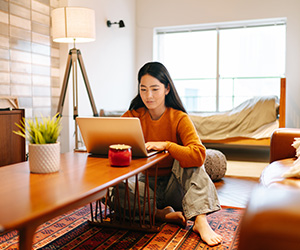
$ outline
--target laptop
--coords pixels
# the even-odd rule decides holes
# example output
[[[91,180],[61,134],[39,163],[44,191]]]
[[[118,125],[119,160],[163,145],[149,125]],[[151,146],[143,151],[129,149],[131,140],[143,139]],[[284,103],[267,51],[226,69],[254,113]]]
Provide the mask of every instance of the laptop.
[[[115,144],[125,144],[131,146],[132,154],[133,157],[148,157],[154,154],[158,153],[158,151],[153,151],[147,152],[144,138],[139,118],[127,117],[77,117],[76,120],[80,130],[87,152],[96,155],[108,155],[109,146]]]

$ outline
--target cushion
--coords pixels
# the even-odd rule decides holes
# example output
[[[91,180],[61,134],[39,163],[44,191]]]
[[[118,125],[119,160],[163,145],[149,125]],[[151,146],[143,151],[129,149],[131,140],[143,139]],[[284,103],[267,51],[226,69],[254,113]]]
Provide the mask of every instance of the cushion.
[[[212,149],[207,149],[206,152],[206,159],[204,164],[206,172],[210,177],[212,181],[217,181],[224,177],[227,169],[227,162],[226,158],[224,154],[218,150]]]

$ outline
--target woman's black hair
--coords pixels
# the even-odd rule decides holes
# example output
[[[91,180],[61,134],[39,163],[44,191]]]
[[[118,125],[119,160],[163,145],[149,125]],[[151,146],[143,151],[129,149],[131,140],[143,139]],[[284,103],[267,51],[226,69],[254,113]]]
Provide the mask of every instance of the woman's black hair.
[[[168,71],[165,66],[161,63],[157,62],[148,62],[139,70],[138,75],[138,81],[139,85],[138,86],[140,85],[141,79],[144,75],[150,75],[158,80],[163,84],[164,84],[165,88],[170,87],[170,90],[168,94],[165,98],[165,103],[166,107],[170,107],[184,112],[187,113],[184,107],[178,94],[174,84]],[[141,98],[140,95],[139,86],[138,88],[138,93],[136,97],[132,100],[130,105],[129,110],[137,109],[141,107],[146,107]]]

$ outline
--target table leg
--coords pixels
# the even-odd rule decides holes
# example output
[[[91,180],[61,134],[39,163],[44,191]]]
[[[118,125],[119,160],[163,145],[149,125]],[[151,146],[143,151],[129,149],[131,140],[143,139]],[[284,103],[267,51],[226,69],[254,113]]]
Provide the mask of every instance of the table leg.
[[[31,250],[32,248],[33,239],[37,226],[30,224],[32,225],[27,225],[27,226],[19,230],[19,249],[22,250]]]
[[[118,185],[115,188],[114,201],[115,201],[113,205],[109,204],[112,198],[108,189],[105,201],[105,206],[104,217],[101,209],[101,204],[100,200],[95,202],[95,210],[93,213],[93,207],[91,203],[91,219],[90,224],[98,226],[120,228],[130,230],[135,230],[149,232],[159,232],[162,227],[155,225],[156,196],[157,176],[157,168],[156,166],[155,177],[155,181],[153,203],[153,207],[151,207],[150,202],[150,188],[149,184],[148,171],[146,170],[145,176],[146,178],[144,187],[144,191],[143,204],[141,204],[140,199],[140,194],[138,186],[138,175],[135,176],[135,182],[134,203],[130,205],[130,189],[128,184],[128,180],[125,180],[125,190],[124,194],[123,207],[121,206]],[[146,209],[148,209],[149,215],[149,221],[146,221]],[[107,216],[106,212],[109,207],[110,212]],[[138,213],[138,221],[135,220],[136,216],[136,213]],[[131,205],[133,205],[133,210],[131,206]]]

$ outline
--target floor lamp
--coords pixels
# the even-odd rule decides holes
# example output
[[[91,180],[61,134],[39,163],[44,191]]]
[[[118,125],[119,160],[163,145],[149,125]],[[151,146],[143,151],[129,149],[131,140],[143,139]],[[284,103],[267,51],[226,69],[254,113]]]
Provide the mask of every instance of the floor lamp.
[[[80,50],[75,48],[75,42],[79,43],[95,41],[95,15],[94,10],[80,7],[64,7],[55,9],[52,12],[52,33],[54,42],[65,43],[73,43],[74,47],[69,52],[65,73],[59,101],[57,113],[62,114],[63,107],[70,75],[71,69],[72,67],[73,93],[73,118],[75,122],[75,149],[78,149],[78,128],[76,118],[78,115],[78,94],[77,71],[77,63],[79,63],[80,68],[94,116],[99,116],[97,111],[85,68]]]

